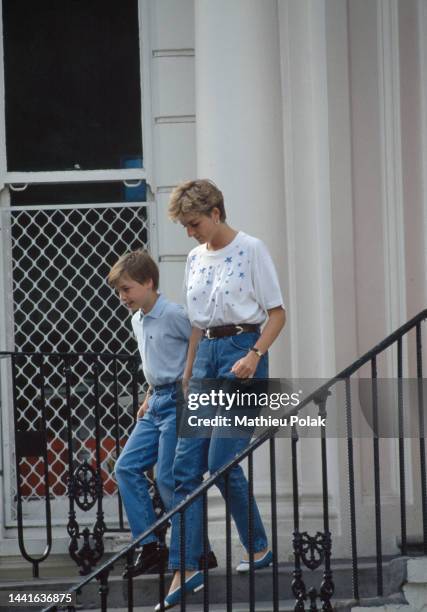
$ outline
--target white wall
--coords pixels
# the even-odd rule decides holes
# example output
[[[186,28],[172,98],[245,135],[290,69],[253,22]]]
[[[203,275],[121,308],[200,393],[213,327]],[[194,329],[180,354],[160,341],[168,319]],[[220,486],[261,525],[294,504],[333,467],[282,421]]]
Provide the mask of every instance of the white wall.
[[[149,3],[150,14],[151,102],[154,166],[154,193],[157,211],[156,216],[157,250],[160,262],[161,288],[170,300],[182,302],[182,285],[186,255],[194,244],[187,238],[183,229],[167,219],[167,204],[171,190],[179,181],[196,177],[195,119],[194,38],[194,9],[192,0],[157,0]]]

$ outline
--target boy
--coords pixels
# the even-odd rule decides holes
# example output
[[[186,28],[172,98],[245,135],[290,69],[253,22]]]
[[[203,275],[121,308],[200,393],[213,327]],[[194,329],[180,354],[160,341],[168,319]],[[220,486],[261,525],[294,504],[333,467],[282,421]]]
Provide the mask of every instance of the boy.
[[[160,495],[167,510],[171,508],[174,485],[172,470],[176,444],[176,381],[182,378],[186,359],[191,326],[183,308],[158,293],[159,273],[157,265],[146,252],[139,250],[123,255],[112,268],[108,276],[108,283],[117,290],[120,300],[133,312],[132,325],[138,344],[145,378],[149,385],[149,390],[137,414],[137,422],[115,466],[115,473],[133,537],[135,538],[155,522],[156,518],[149,493],[149,483],[144,473],[157,463],[156,479]],[[160,565],[164,565],[168,559],[162,558],[157,537],[152,534],[141,541],[142,551],[130,571],[133,576],[146,572],[159,570]]]

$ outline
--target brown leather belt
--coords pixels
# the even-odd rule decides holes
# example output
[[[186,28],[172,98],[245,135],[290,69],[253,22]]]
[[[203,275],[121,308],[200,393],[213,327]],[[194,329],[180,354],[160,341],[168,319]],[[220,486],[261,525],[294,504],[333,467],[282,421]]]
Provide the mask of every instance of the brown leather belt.
[[[251,332],[255,332],[259,333],[260,329],[259,325],[253,324],[243,324],[235,325],[231,324],[227,325],[213,327],[203,330],[203,334],[205,338],[211,339],[224,337],[238,335],[244,333]]]

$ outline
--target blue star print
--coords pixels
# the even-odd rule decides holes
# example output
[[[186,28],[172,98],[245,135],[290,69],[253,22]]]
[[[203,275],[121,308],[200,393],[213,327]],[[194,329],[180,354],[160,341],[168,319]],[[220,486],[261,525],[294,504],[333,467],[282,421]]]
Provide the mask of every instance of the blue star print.
[[[232,261],[232,257],[226,257],[225,260],[226,263],[231,263]]]
[[[239,253],[240,257],[241,256],[245,253],[244,252],[242,249]]]
[[[239,278],[244,278],[245,275],[244,272],[240,272],[239,274]]]

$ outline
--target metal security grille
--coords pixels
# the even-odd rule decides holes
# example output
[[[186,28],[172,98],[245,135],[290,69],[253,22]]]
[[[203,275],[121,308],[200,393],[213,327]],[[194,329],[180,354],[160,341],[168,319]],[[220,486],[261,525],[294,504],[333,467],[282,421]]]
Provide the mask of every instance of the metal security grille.
[[[119,306],[117,299],[106,283],[106,277],[111,266],[121,254],[136,248],[148,248],[147,207],[139,205],[101,207],[97,205],[91,207],[61,208],[47,207],[40,210],[29,207],[11,210],[11,224],[13,279],[14,325],[15,350],[19,351],[70,352],[113,352],[134,350],[135,346],[130,336],[124,308]]]
[[[149,248],[148,204],[37,206],[17,207],[2,211],[8,218],[11,244],[14,344],[15,351],[31,351],[70,353],[136,353],[136,344],[132,336],[128,314],[106,282],[106,277],[111,266],[122,253],[138,248]],[[66,444],[66,420],[64,416],[64,377],[59,360],[49,359],[44,363],[43,382],[47,410],[48,454],[50,468],[50,494],[55,498],[64,496],[66,492],[67,455],[64,451]],[[79,357],[72,364],[73,424],[74,453],[78,460],[94,461],[93,388],[93,373],[86,360]],[[116,449],[112,441],[111,431],[117,417],[117,407],[111,402],[114,374],[107,362],[101,373],[101,440],[105,496],[112,496],[117,490],[111,475]],[[19,420],[23,430],[36,430],[39,417],[40,371],[33,359],[20,358],[17,362],[16,383]],[[23,493],[27,502],[40,500],[44,493],[41,462],[28,458],[21,467]],[[117,373],[122,394],[119,403],[121,441],[125,441],[132,423],[131,378],[125,367]],[[12,495],[16,494],[15,474],[11,473]]]

